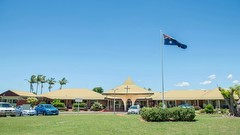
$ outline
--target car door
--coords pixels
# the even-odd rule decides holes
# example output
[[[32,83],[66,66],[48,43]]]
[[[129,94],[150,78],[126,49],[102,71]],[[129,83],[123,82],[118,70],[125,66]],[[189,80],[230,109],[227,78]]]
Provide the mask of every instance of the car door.
[[[36,109],[37,113],[40,114],[42,113],[43,105],[38,105]]]
[[[16,115],[19,116],[20,114],[20,106],[17,106],[16,109]]]
[[[41,103],[40,108],[39,110],[41,111],[38,113],[43,113],[44,109],[44,107]]]

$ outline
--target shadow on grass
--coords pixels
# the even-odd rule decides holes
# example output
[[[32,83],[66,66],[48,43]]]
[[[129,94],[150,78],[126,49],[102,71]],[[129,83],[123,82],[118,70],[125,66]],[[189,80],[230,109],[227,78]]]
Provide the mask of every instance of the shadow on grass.
[[[183,121],[177,120],[179,121],[175,120],[171,120],[161,121],[147,121],[141,118],[140,117],[140,121],[143,122],[147,122],[152,123],[150,122],[156,123],[154,122],[159,123],[165,122],[170,123],[175,123],[184,122],[188,123],[197,122],[200,120],[196,119],[189,121]]]

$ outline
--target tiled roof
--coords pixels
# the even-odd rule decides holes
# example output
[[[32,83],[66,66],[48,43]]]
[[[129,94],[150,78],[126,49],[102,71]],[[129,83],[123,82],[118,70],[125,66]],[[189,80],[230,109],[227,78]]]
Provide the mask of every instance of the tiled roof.
[[[199,100],[222,99],[222,100],[224,99],[219,90],[216,88],[217,89],[209,90],[171,90],[164,93],[164,96],[165,100]],[[151,96],[153,100],[162,100],[162,94],[158,92]]]
[[[70,99],[81,98],[87,100],[101,100],[105,99],[105,96],[102,95],[91,90],[85,89],[69,88],[67,89],[65,89],[57,90],[39,95],[39,97],[44,97],[52,99]]]
[[[118,94],[152,94],[155,92],[149,91],[135,84],[131,79],[132,78],[128,78],[123,84],[117,87],[115,87],[115,88],[103,93],[104,95],[115,94],[113,93]]]
[[[11,91],[16,94],[20,96],[27,97],[36,97],[36,95],[32,93],[24,91],[16,90],[8,90]]]

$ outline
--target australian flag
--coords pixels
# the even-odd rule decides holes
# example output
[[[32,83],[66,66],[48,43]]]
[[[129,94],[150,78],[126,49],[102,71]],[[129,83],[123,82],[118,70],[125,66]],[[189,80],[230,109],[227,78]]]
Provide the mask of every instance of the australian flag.
[[[184,49],[188,48],[186,47],[188,46],[179,42],[173,38],[165,34],[163,34],[164,38],[164,45],[176,45],[181,48]]]

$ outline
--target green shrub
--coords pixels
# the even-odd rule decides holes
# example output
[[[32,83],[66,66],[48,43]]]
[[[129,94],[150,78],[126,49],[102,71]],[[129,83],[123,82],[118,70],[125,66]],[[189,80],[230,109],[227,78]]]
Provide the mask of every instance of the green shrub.
[[[176,121],[180,120],[180,111],[179,107],[175,107],[170,109],[170,114],[171,116],[170,115],[171,120]]]
[[[99,111],[103,109],[103,108],[102,104],[98,102],[93,102],[95,103],[91,106],[90,110],[93,111]]]
[[[163,108],[163,103],[161,102],[155,107],[159,108]]]
[[[195,110],[191,108],[178,108],[180,107],[168,108],[163,109],[161,108],[156,107],[152,108],[144,108],[142,109],[140,114],[143,119],[147,121],[190,121],[194,120],[195,116]]]
[[[83,102],[80,102],[79,105],[79,107],[84,108],[87,107],[87,104]],[[74,103],[73,106],[75,108],[77,108],[78,107],[78,103]]]
[[[194,106],[194,109],[196,110],[200,110],[203,109],[199,106]]]
[[[212,104],[207,104],[209,105],[206,105],[204,109],[206,113],[211,113],[211,115],[214,111],[214,108]]]
[[[229,114],[229,109],[220,109],[222,115],[223,114]]]
[[[140,114],[143,119],[147,121],[150,121],[150,116],[152,115],[150,115],[152,110],[154,109],[150,108],[144,107],[143,109],[142,107]]]
[[[195,117],[195,110],[192,108],[187,109],[185,108],[180,108],[179,112],[180,111],[179,115],[180,113],[179,117],[181,118],[178,120],[183,121],[192,121]]]
[[[61,108],[65,108],[65,104],[60,101],[62,100],[58,99],[54,99],[51,103],[54,107]]]
[[[34,104],[35,106],[38,101],[38,99],[34,97],[30,97],[28,98],[27,99],[27,103],[28,103],[32,106],[30,107],[34,107]]]
[[[82,102],[80,102],[79,105],[79,110],[83,110],[87,111],[88,110],[87,105],[86,103]],[[76,111],[78,110],[78,103],[74,103],[73,106],[73,110]]]
[[[38,104],[46,104],[46,102],[44,101],[42,101]]]
[[[65,104],[63,103],[54,103],[52,104],[53,106],[58,108],[59,107],[65,107]]]
[[[206,113],[205,109],[202,109],[198,112],[202,113]]]

